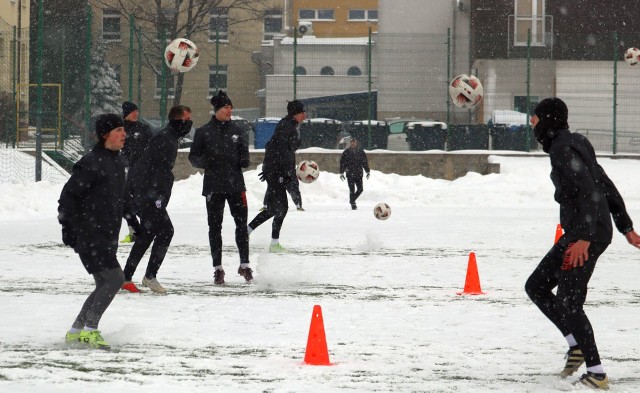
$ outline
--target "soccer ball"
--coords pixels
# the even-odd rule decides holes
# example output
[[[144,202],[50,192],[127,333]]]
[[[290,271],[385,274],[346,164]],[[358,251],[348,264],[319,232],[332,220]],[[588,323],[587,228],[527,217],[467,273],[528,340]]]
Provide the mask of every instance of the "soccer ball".
[[[483,87],[479,79],[475,76],[471,75],[462,74],[453,79],[449,86],[449,94],[454,104],[460,108],[472,108],[479,104],[483,97]]]
[[[637,65],[639,63],[640,59],[640,49],[636,48],[632,47],[634,48],[628,48],[625,52],[624,58],[628,65],[633,66]]]
[[[320,173],[319,168],[317,163],[311,160],[307,160],[300,162],[296,169],[296,175],[298,180],[304,183],[311,183],[318,179]]]
[[[164,55],[166,64],[170,69],[172,73],[181,73],[188,72],[196,66],[199,58],[199,50],[193,42],[184,38],[178,38],[169,43],[165,49]]]
[[[390,206],[386,203],[379,203],[374,207],[373,212],[374,216],[379,220],[385,220],[389,218],[391,214],[391,210]]]

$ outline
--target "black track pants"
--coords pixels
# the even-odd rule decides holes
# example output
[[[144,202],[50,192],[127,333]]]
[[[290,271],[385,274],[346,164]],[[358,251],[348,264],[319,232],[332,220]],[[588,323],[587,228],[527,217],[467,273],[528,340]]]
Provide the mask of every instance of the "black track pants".
[[[146,278],[155,278],[162,263],[165,257],[174,234],[174,228],[165,207],[156,207],[154,201],[149,201],[146,205],[142,207],[138,213],[141,220],[141,225],[142,233],[139,233],[129,255],[125,266],[124,273],[126,281],[131,281],[138,265],[151,244],[153,242],[150,258],[145,274]]]
[[[591,324],[583,309],[587,294],[587,285],[594,270],[599,257],[607,248],[608,244],[591,242],[589,249],[589,260],[584,262],[584,266],[572,267],[567,263],[563,265],[564,255],[568,245],[557,242],[545,256],[528,279],[525,285],[525,290],[530,298],[561,332],[564,337],[572,333],[583,353],[587,367],[601,364]],[[556,295],[551,290],[557,286]]]
[[[222,240],[221,233],[225,203],[228,202],[229,208],[236,225],[235,238],[240,258],[240,263],[249,263],[249,247],[247,227],[248,215],[246,196],[245,192],[234,193],[212,194],[207,196],[206,203],[209,231],[209,240],[212,258],[214,267],[222,265]]]
[[[279,183],[276,178],[275,180],[267,180],[267,189],[265,198],[267,208],[256,216],[249,224],[249,225],[253,230],[269,219],[273,217],[272,230],[272,239],[279,239],[280,233],[283,223],[288,211],[287,189],[285,184]]]
[[[351,177],[347,176],[347,183],[349,188],[350,194],[350,198],[349,200],[351,204],[355,203],[358,197],[362,194],[363,190],[363,180],[362,176],[357,176]]]
[[[93,274],[96,286],[94,290],[85,301],[72,327],[78,329],[82,329],[86,326],[97,330],[100,319],[121,287],[124,282],[124,275],[122,269],[116,268],[114,269],[104,270]],[[93,258],[97,258],[89,254],[80,254],[80,259]],[[115,255],[109,257],[115,258]]]

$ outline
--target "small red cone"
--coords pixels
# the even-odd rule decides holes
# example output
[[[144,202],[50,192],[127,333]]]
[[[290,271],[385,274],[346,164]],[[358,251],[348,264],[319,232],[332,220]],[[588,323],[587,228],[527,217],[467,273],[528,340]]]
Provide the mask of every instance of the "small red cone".
[[[557,224],[557,226],[555,236],[554,244],[556,244],[563,235],[563,230],[561,224]]]
[[[465,283],[464,290],[461,292],[457,292],[458,295],[466,294],[469,295],[477,295],[484,294],[481,289],[477,266],[475,253],[471,252],[469,255],[468,265]]]
[[[330,365],[325,333],[321,307],[318,305],[314,305],[310,326],[307,345],[305,354],[304,363],[311,365]]]

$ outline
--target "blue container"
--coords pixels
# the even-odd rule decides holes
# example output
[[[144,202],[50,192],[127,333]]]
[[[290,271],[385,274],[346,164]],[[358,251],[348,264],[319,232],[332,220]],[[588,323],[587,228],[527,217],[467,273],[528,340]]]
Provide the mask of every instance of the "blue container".
[[[270,118],[259,118],[254,122],[255,138],[254,147],[257,149],[264,149],[266,144],[271,138],[280,119]]]

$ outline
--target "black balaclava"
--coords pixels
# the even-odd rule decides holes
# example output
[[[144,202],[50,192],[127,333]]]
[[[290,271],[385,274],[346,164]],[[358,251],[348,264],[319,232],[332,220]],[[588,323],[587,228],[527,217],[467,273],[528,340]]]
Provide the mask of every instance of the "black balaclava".
[[[542,145],[544,151],[548,153],[550,147],[551,141],[556,137],[557,131],[570,128],[567,122],[568,116],[568,109],[565,103],[559,98],[554,97],[544,99],[537,105],[534,111],[538,118],[538,122],[533,131],[535,137]]]

